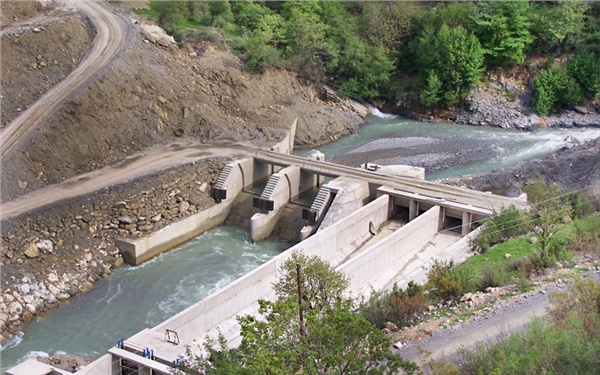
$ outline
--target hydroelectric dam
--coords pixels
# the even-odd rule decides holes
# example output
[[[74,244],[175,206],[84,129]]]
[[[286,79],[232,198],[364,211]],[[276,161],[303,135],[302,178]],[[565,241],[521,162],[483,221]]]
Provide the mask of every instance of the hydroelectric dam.
[[[288,237],[296,239],[297,244],[221,289],[158,325],[143,330],[128,338],[115,338],[115,346],[97,360],[75,374],[171,374],[174,365],[185,353],[188,345],[194,349],[207,335],[215,339],[220,331],[232,347],[241,342],[236,316],[258,313],[258,300],[275,298],[271,285],[278,277],[278,269],[295,250],[309,256],[316,255],[328,261],[340,271],[348,275],[353,296],[368,294],[372,290],[384,290],[396,283],[403,288],[410,280],[424,282],[427,266],[435,259],[461,261],[466,258],[473,227],[504,207],[526,208],[526,201],[425,181],[424,169],[402,166],[380,166],[368,164],[355,168],[324,162],[324,154],[316,154],[308,159],[289,155],[293,145],[294,126],[289,136],[270,150],[246,150],[244,158],[231,162],[224,168],[211,193],[218,204],[206,210],[136,240],[122,238],[116,241],[125,261],[133,265],[140,264],[223,223],[227,220],[249,229],[253,241],[259,241],[284,227]],[[34,360],[28,360],[7,371],[8,375],[27,374],[64,374],[68,373]],[[310,203],[299,202],[298,197],[315,190]]]

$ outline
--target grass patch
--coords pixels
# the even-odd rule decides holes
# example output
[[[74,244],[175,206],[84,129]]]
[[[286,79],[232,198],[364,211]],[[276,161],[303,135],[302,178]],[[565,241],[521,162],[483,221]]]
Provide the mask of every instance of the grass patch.
[[[497,269],[505,269],[509,262],[529,257],[536,251],[534,245],[525,238],[518,238],[504,243],[493,246],[489,251],[483,254],[477,254],[470,257],[462,264],[456,267],[470,269],[476,275],[482,275],[488,268]],[[511,254],[511,257],[507,259],[504,255]]]

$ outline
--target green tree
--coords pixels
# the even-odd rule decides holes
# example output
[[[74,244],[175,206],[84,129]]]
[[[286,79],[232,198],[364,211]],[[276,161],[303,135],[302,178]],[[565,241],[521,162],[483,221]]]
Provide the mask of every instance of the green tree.
[[[446,106],[454,105],[464,98],[481,78],[483,70],[483,49],[475,36],[470,34],[460,26],[451,28],[443,24],[439,31],[426,30],[423,35],[411,45],[415,62],[424,81],[425,91],[431,92],[430,83],[437,85],[431,74],[432,70],[442,83],[441,92],[435,97],[439,98],[435,104]],[[425,95],[429,104],[433,103],[430,93]]]
[[[585,89],[593,97],[597,97],[600,93],[600,63],[595,55],[590,53],[580,52],[574,58],[570,59],[567,66],[568,74],[576,80],[579,85]]]
[[[248,42],[248,48],[251,56],[247,62],[247,67],[250,71],[257,72],[263,72],[267,66],[283,67],[283,64],[280,50],[278,48],[280,44],[285,43],[285,20],[278,14],[267,14],[260,18],[256,27],[250,35]]]
[[[251,0],[247,0],[245,1],[236,1],[232,2],[232,9],[235,21],[238,25],[251,31],[257,28],[263,17],[274,14],[269,8],[255,3]]]
[[[323,306],[332,304],[343,296],[343,292],[349,287],[349,279],[344,275],[336,271],[327,263],[320,258],[316,256],[309,257],[299,252],[294,252],[284,263],[280,269],[281,277],[272,285],[278,297],[283,298],[291,297],[297,294],[297,265],[300,265],[302,272],[311,277],[302,278],[301,283],[304,298],[309,301],[309,305],[316,305]]]
[[[429,108],[436,107],[442,99],[442,82],[437,75],[435,71],[431,70],[428,77],[427,82],[425,89],[421,92],[420,99],[421,104]]]
[[[289,374],[293,373],[310,374],[397,374],[401,369],[410,374],[416,372],[417,366],[390,352],[391,343],[382,332],[353,310],[353,302],[341,296],[341,287],[347,283],[346,279],[327,264],[315,258],[296,256],[295,260],[289,260],[281,269],[282,279],[275,285],[280,297],[275,301],[259,301],[261,319],[250,316],[237,318],[241,326],[242,342],[238,349],[229,349],[223,339],[216,343],[209,341],[205,347],[211,356],[209,361],[196,357],[188,368],[202,373],[225,374]],[[332,285],[327,280],[301,282],[310,292],[302,307],[298,306],[298,293],[294,294],[290,289],[297,290],[297,285],[293,285],[293,281],[297,276],[296,267],[292,267],[296,261],[306,261],[307,270],[302,270],[302,279],[312,280],[327,274],[334,281]],[[303,324],[299,319],[299,309],[303,310]],[[310,275],[309,269],[316,269],[317,275]],[[337,297],[322,295],[330,292]]]
[[[552,184],[548,185],[541,177],[537,182],[523,189],[528,195],[529,202],[532,206],[537,230],[534,232],[537,239],[536,245],[540,251],[540,256],[543,262],[547,259],[550,251],[550,255],[556,257],[563,249],[553,246],[557,236],[556,235],[565,219],[570,219],[572,215],[572,206],[566,201],[568,197],[561,195],[561,188],[556,184]]]
[[[186,11],[186,4],[183,2],[161,1],[151,1],[149,5],[151,9],[157,13],[157,25],[162,27],[166,31],[172,35],[175,34],[180,27],[185,17]]]
[[[535,43],[542,52],[556,48],[560,52],[564,44],[568,40],[575,41],[583,35],[586,24],[587,17],[586,13],[589,11],[590,7],[586,2],[574,0],[560,0],[550,4],[540,3],[535,6],[535,11],[533,20],[532,31],[536,38]]]
[[[532,101],[532,105],[538,114],[543,115],[584,102],[584,94],[580,85],[570,76],[564,67],[556,67],[551,69],[542,69],[536,78],[535,83],[535,89]]]
[[[408,37],[412,27],[412,19],[410,9],[414,5],[409,2],[397,2],[390,1],[386,2],[367,2],[364,7],[361,19],[361,34],[365,36],[369,44],[382,46],[387,56],[391,58],[397,58],[398,52],[401,47]]]
[[[226,1],[208,1],[208,10],[211,17],[211,21],[210,22],[212,26],[216,20],[217,27],[221,27],[221,20],[227,21],[232,15],[231,7],[229,1],[225,0]]]
[[[327,48],[325,41],[325,35],[327,27],[320,19],[317,13],[304,9],[304,7],[297,6],[295,7],[287,7],[284,13],[288,16],[286,24],[287,30],[286,36],[287,44],[286,53],[292,62],[297,71],[306,77],[317,80],[322,76],[325,68],[322,62],[319,58],[319,54]]]
[[[530,32],[531,24],[530,17],[531,7],[528,1],[521,0],[519,1],[502,1],[484,2],[480,4],[479,13],[474,18],[475,32],[481,43],[484,49],[488,63],[492,66],[505,65],[513,63],[521,64],[525,58],[525,54],[534,39]]]

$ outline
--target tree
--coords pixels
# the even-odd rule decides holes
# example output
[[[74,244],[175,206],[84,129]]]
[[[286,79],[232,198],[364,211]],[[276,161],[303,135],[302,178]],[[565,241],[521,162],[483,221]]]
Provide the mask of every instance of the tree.
[[[569,40],[574,41],[583,34],[586,24],[586,12],[591,8],[586,2],[574,0],[561,0],[552,4],[539,3],[536,7],[532,30],[535,35],[536,39],[535,43],[542,52],[556,48],[560,54],[560,52],[565,43]]]
[[[537,229],[535,233],[537,240],[536,245],[540,251],[540,258],[545,262],[549,254],[556,257],[562,249],[553,247],[556,235],[560,229],[560,224],[566,219],[572,217],[572,206],[566,201],[566,197],[561,196],[561,188],[556,184],[547,185],[544,179],[540,178],[537,182],[525,188],[529,201],[532,206]]]
[[[232,15],[231,8],[229,1],[208,1],[208,10],[211,17],[211,22],[210,20],[211,25],[216,21],[217,27],[220,27],[220,18],[226,20]]]
[[[578,54],[568,62],[567,68],[569,75],[575,79],[593,98],[600,94],[600,63],[594,54],[582,52]]]
[[[481,78],[483,70],[483,49],[475,36],[470,34],[462,27],[449,27],[443,24],[439,31],[427,30],[411,46],[415,62],[419,73],[427,83],[423,85],[428,93],[423,93],[422,99],[431,105],[447,106],[454,105],[464,98]],[[441,82],[438,95],[432,96],[432,88],[436,88],[439,84],[432,75],[432,71]]]
[[[493,66],[506,65],[513,63],[521,64],[525,58],[525,53],[534,39],[530,32],[531,23],[530,18],[531,7],[528,1],[521,0],[519,1],[503,1],[483,2],[480,6],[480,11],[476,17],[474,17],[475,32],[481,43],[484,49],[489,65]]]
[[[427,84],[425,88],[421,93],[420,97],[420,101],[424,106],[429,108],[436,107],[442,99],[442,81],[438,77],[435,71],[431,70],[427,80]]]
[[[242,343],[238,349],[229,349],[222,337],[217,343],[208,341],[204,348],[211,354],[210,361],[196,357],[188,368],[202,373],[223,374],[378,374],[395,374],[401,369],[408,373],[415,373],[417,366],[390,352],[391,343],[384,334],[359,314],[353,311],[353,301],[343,298],[342,294],[347,284],[346,278],[317,257],[309,258],[296,254],[281,267],[282,278],[274,285],[279,297],[276,301],[259,301],[261,317],[245,316],[238,318],[241,327]],[[295,261],[306,263],[306,269],[301,269],[301,286],[306,287],[306,297],[300,307],[298,303],[297,285],[294,281],[298,276]],[[302,324],[298,316],[300,308],[304,312]]]
[[[185,2],[159,1],[150,1],[150,8],[155,11],[158,13],[157,24],[171,34],[175,34],[180,26],[184,18],[184,15],[187,11]]]
[[[349,281],[346,276],[336,271],[327,263],[317,256],[309,257],[299,252],[293,252],[289,259],[285,261],[280,270],[281,276],[273,285],[276,295],[281,298],[287,298],[297,295],[297,265],[300,265],[302,272],[309,276],[302,278],[301,283],[302,293],[306,301],[311,305],[323,306],[332,304],[337,300],[343,298],[343,292],[349,287]]]
[[[535,88],[532,105],[538,114],[543,115],[571,106],[584,102],[584,94],[582,89],[575,79],[568,74],[567,69],[559,66],[551,69],[542,69],[535,81]]]

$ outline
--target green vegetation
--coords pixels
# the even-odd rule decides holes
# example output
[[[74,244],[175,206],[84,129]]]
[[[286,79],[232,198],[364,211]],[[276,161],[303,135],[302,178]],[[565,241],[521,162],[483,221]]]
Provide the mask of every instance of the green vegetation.
[[[498,68],[526,64],[532,56],[547,55],[547,64],[538,74],[533,105],[538,113],[545,114],[581,103],[587,97],[592,100],[600,91],[598,56],[600,41],[598,5],[583,1],[532,2],[528,1],[468,2],[380,2],[302,1],[269,2],[249,1],[150,1],[150,9],[138,11],[152,17],[181,43],[209,40],[240,55],[249,71],[259,73],[270,67],[293,70],[306,79],[331,85],[347,95],[368,100],[382,100],[394,103],[401,96],[404,102],[431,108],[445,108],[460,104],[478,82],[485,79],[485,73]],[[569,61],[565,64],[561,54],[566,52]]]
[[[551,295],[550,326],[542,319],[535,320],[526,332],[514,334],[494,344],[481,344],[474,351],[462,352],[456,368],[447,364],[443,370],[432,372],[437,375],[458,373],[467,375],[492,374],[597,374],[600,363],[598,356],[600,350],[600,283],[594,282],[592,278],[582,279],[577,278],[567,291],[556,292]]]
[[[275,283],[277,301],[259,301],[261,314],[264,319],[257,319],[252,316],[238,317],[241,328],[242,342],[238,349],[228,349],[222,336],[218,344],[209,340],[205,347],[210,356],[208,360],[197,356],[185,369],[186,372],[221,374],[288,374],[292,373],[315,374],[343,373],[348,374],[396,374],[401,370],[410,375],[418,369],[414,363],[405,361],[399,356],[393,355],[390,350],[391,342],[383,333],[361,315],[354,312],[352,300],[342,297],[348,283],[345,277],[319,258],[312,258],[296,253],[286,261],[279,271],[283,277]],[[298,286],[307,292],[299,297]]]

